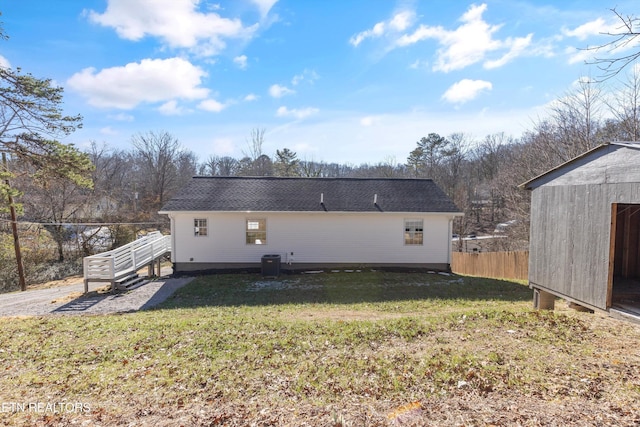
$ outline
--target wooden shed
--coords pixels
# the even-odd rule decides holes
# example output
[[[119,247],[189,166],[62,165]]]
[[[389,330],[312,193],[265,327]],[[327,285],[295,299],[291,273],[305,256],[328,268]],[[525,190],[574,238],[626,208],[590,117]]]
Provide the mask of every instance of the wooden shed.
[[[606,311],[613,315],[634,317],[640,320],[640,142],[615,142],[601,145],[521,185],[521,187],[532,191],[531,204],[529,283],[534,290],[534,304],[540,308],[552,308],[556,296],[590,309]]]

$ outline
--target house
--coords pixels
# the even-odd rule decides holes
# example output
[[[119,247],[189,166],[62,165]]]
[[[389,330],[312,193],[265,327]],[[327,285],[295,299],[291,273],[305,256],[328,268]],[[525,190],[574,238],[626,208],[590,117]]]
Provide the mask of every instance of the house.
[[[541,308],[553,308],[553,301],[556,296],[590,309],[604,310],[616,315],[640,314],[640,143],[615,142],[599,146],[521,185],[531,191],[530,251],[529,260],[529,284],[534,290],[535,304]]]
[[[169,216],[171,222],[172,260],[176,272],[260,267],[264,255],[280,255],[282,269],[309,269],[353,266],[408,267],[448,270],[450,265],[452,220],[463,214],[431,179],[284,178],[268,177],[199,177],[194,178],[165,205],[160,212]]]

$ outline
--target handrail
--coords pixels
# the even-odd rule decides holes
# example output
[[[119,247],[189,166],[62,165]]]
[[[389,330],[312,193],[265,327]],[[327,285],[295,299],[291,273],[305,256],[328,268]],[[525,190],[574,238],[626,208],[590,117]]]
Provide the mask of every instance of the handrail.
[[[171,239],[169,235],[165,236],[159,231],[154,231],[146,236],[132,242],[110,251],[86,257],[83,260],[83,268],[85,287],[85,293],[88,292],[88,282],[92,280],[95,281],[110,281],[113,285],[116,279],[128,273],[137,271],[139,268],[152,263],[157,259],[171,251]]]

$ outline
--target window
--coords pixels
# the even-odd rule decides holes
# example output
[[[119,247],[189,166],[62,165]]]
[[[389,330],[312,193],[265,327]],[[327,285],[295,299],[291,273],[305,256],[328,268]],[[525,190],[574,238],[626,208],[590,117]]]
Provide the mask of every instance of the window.
[[[404,235],[405,245],[423,245],[423,219],[409,219],[405,220]]]
[[[266,219],[246,219],[246,244],[265,245],[267,236],[266,231]]]
[[[207,221],[207,219],[194,219],[194,236],[199,237],[203,236],[207,236],[208,232]]]

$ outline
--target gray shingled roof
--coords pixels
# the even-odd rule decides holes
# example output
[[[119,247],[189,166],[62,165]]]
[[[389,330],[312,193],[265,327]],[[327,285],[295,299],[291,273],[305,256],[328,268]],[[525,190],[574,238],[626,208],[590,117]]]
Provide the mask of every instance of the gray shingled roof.
[[[460,211],[436,184],[431,179],[368,179],[346,178],[289,178],[267,177],[197,177],[192,178],[190,182],[182,189],[162,208],[161,212],[182,211],[287,211],[310,212],[317,211],[368,212],[384,211],[389,212],[436,212],[459,213]],[[373,205],[375,197],[378,205]]]

